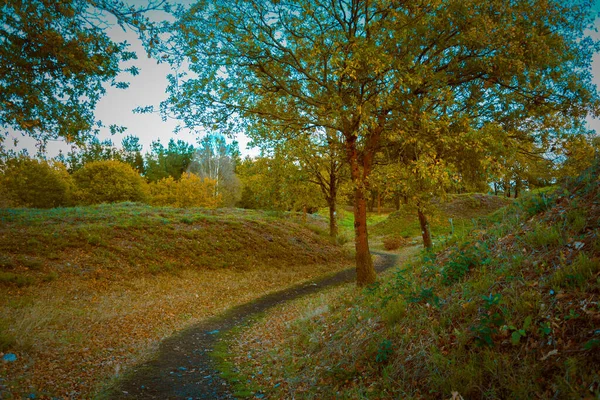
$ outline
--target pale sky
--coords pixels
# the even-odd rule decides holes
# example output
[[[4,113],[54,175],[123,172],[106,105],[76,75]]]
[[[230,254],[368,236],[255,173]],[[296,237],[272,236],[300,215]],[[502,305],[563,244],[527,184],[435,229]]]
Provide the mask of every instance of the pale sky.
[[[140,74],[134,77],[130,76],[123,77],[131,83],[129,89],[121,90],[109,87],[106,94],[99,102],[96,111],[97,118],[103,121],[106,126],[113,124],[125,126],[129,129],[125,133],[112,135],[106,129],[101,132],[99,139],[110,138],[114,144],[120,146],[122,138],[127,135],[132,134],[140,138],[140,142],[143,146],[143,153],[149,151],[151,142],[158,139],[165,145],[170,138],[181,139],[189,143],[195,144],[199,135],[188,131],[181,131],[176,135],[172,132],[177,125],[177,121],[172,120],[162,121],[159,114],[135,114],[131,111],[138,106],[154,105],[157,110],[160,102],[166,98],[165,90],[167,85],[166,75],[171,71],[168,64],[159,64],[153,59],[148,58],[140,42],[132,32],[124,32],[120,27],[116,26],[111,29],[110,34],[113,40],[120,41],[126,40],[131,44],[130,49],[137,52],[139,59],[132,62],[140,68]],[[34,155],[37,149],[33,140],[16,133],[10,133],[6,144],[12,143],[12,138],[17,138],[19,142],[19,148],[26,148],[30,155]],[[71,147],[62,141],[51,141],[47,147],[47,154],[49,158],[57,155],[59,150],[68,151]],[[248,148],[248,138],[242,135],[237,137],[242,154],[256,156],[259,150]],[[593,65],[594,83],[600,87],[600,54],[595,54]],[[588,120],[590,127],[600,133],[600,120]],[[593,32],[596,39],[600,36],[599,32]],[[596,26],[600,28],[600,18],[596,21]]]
[[[107,87],[106,93],[98,103],[95,113],[96,117],[107,126],[114,124],[127,127],[126,133],[111,135],[108,129],[102,129],[98,139],[103,140],[109,138],[119,147],[123,138],[128,135],[134,135],[140,138],[140,142],[143,146],[142,154],[150,150],[150,144],[154,141],[160,139],[161,143],[166,145],[170,138],[180,139],[195,145],[198,138],[197,134],[183,129],[176,136],[173,132],[178,123],[176,120],[163,121],[158,113],[150,114],[141,114],[133,113],[133,109],[139,106],[153,105],[157,109],[160,102],[166,98],[167,76],[171,71],[169,65],[165,63],[158,64],[156,60],[147,57],[146,53],[140,41],[133,32],[124,32],[119,26],[111,28],[110,35],[114,41],[126,41],[132,45],[128,48],[138,54],[138,59],[127,63],[137,66],[140,70],[139,75],[122,74],[122,79],[131,83],[128,89],[117,89],[113,87]],[[11,144],[13,138],[17,138],[20,144],[19,148],[26,148],[30,155],[34,155],[37,150],[35,141],[18,133],[10,133],[6,143]],[[71,147],[61,140],[49,142],[47,146],[47,154],[49,158],[57,155],[59,150],[66,153]],[[237,138],[243,155],[256,155],[259,151],[249,149],[247,145],[248,139],[244,136]]]

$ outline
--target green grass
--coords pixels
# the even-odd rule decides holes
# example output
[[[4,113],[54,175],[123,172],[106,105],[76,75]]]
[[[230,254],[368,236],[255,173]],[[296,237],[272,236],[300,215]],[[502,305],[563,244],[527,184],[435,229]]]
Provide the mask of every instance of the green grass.
[[[428,219],[433,239],[437,244],[462,237],[479,225],[479,219],[511,203],[513,200],[502,197],[479,194],[462,194],[460,195],[452,195],[443,201],[436,201],[431,204]],[[411,205],[402,205],[400,210],[393,212],[385,219],[375,222],[370,230],[370,234],[390,239],[397,238],[412,238],[421,236],[421,228],[418,220],[416,207]]]
[[[476,229],[438,245],[436,252],[423,254],[421,259],[387,274],[374,286],[361,291],[350,286],[280,307],[241,335],[233,351],[253,359],[252,365],[239,356],[236,364],[243,382],[247,381],[271,398],[301,397],[307,399],[334,398],[392,399],[451,398],[455,392],[464,398],[484,399],[507,398],[600,398],[600,338],[598,334],[600,291],[600,218],[598,174],[591,174],[561,188],[526,196],[506,209],[496,211],[489,218],[477,220]],[[379,233],[402,233],[397,228],[408,229],[405,222],[410,213],[396,215],[396,224],[383,224]],[[251,345],[262,339],[268,346]],[[277,389],[269,382],[282,382]],[[253,366],[260,366],[261,376]]]

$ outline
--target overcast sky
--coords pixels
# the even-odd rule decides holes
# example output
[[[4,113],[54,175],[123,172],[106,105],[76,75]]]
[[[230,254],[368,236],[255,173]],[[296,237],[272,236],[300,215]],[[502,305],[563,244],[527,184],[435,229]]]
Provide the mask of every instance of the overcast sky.
[[[122,90],[109,87],[106,94],[100,101],[96,110],[96,116],[107,126],[113,124],[125,126],[129,129],[123,134],[112,135],[106,130],[101,132],[100,139],[110,138],[116,145],[120,145],[122,138],[127,135],[132,134],[140,138],[144,153],[148,151],[152,141],[159,140],[165,145],[171,137],[195,144],[198,138],[198,134],[182,130],[176,135],[172,133],[178,122],[173,120],[163,121],[159,114],[135,114],[131,111],[138,106],[154,105],[157,109],[159,104],[166,96],[165,91],[167,84],[166,77],[170,72],[169,64],[159,64],[153,59],[148,58],[140,42],[132,32],[124,32],[120,27],[116,26],[111,29],[110,34],[114,41],[127,40],[131,45],[130,49],[138,53],[138,59],[133,63],[140,68],[140,74],[134,77],[130,76],[124,76],[130,83],[130,88]],[[9,133],[9,140],[5,143],[10,144],[13,138],[17,138],[20,144],[18,148],[26,148],[31,156],[37,151],[34,141],[17,133]],[[70,147],[61,141],[53,141],[48,144],[47,151],[47,157],[55,157],[59,150],[68,151]],[[243,135],[237,138],[243,155],[257,155],[259,151],[248,147],[248,139]],[[593,71],[595,84],[600,87],[600,55],[594,56]],[[600,120],[589,120],[590,127],[600,133]],[[596,19],[596,27],[600,26],[600,19]],[[597,39],[600,35],[598,32],[593,32]]]

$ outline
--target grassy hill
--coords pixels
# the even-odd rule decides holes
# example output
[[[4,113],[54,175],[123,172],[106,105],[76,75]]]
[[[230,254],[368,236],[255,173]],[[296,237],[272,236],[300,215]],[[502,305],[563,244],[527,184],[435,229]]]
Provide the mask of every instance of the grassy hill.
[[[284,305],[231,341],[230,352],[241,356],[232,358],[246,387],[253,392],[260,391],[270,398],[362,398],[385,399],[458,398],[475,399],[518,398],[600,398],[600,169],[596,167],[553,192],[529,196],[497,211],[468,234],[439,244],[436,251],[381,277],[378,284],[363,291],[351,286],[334,289],[322,295]]]
[[[283,287],[351,266],[352,262],[345,251],[332,244],[326,234],[327,222],[313,217],[305,224],[296,216],[254,211],[159,208],[130,203],[46,210],[26,209],[0,209],[0,353],[16,355],[17,361],[0,363],[0,398],[21,398],[33,394],[39,397],[87,398],[95,392],[101,382],[120,375],[130,366],[149,356],[159,340],[203,318],[217,314],[234,305],[241,304]]]
[[[445,237],[451,234],[466,232],[472,228],[479,218],[487,215],[511,203],[513,199],[497,196],[476,193],[470,194],[449,195],[446,199],[434,201],[430,207],[429,223],[435,240],[442,236]],[[372,237],[383,239],[384,243],[395,239],[420,237],[421,233],[416,207],[411,205],[401,205],[399,210],[390,213],[388,217],[373,225],[369,232]],[[373,244],[378,245],[377,240]]]

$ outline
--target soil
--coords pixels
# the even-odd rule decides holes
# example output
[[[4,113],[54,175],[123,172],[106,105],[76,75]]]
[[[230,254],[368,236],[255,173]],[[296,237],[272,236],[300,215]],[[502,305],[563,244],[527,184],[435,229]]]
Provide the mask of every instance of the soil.
[[[112,399],[234,399],[227,382],[219,374],[210,355],[216,343],[223,334],[253,317],[280,303],[320,291],[328,287],[350,282],[355,279],[355,269],[351,268],[336,274],[271,294],[249,303],[231,309],[220,316],[206,320],[183,331],[161,342],[158,352],[155,358],[146,363],[133,368],[127,376],[102,396]],[[396,265],[399,255],[395,254],[373,252],[377,257],[375,261],[375,269],[380,272]],[[406,248],[402,253],[408,253]]]

